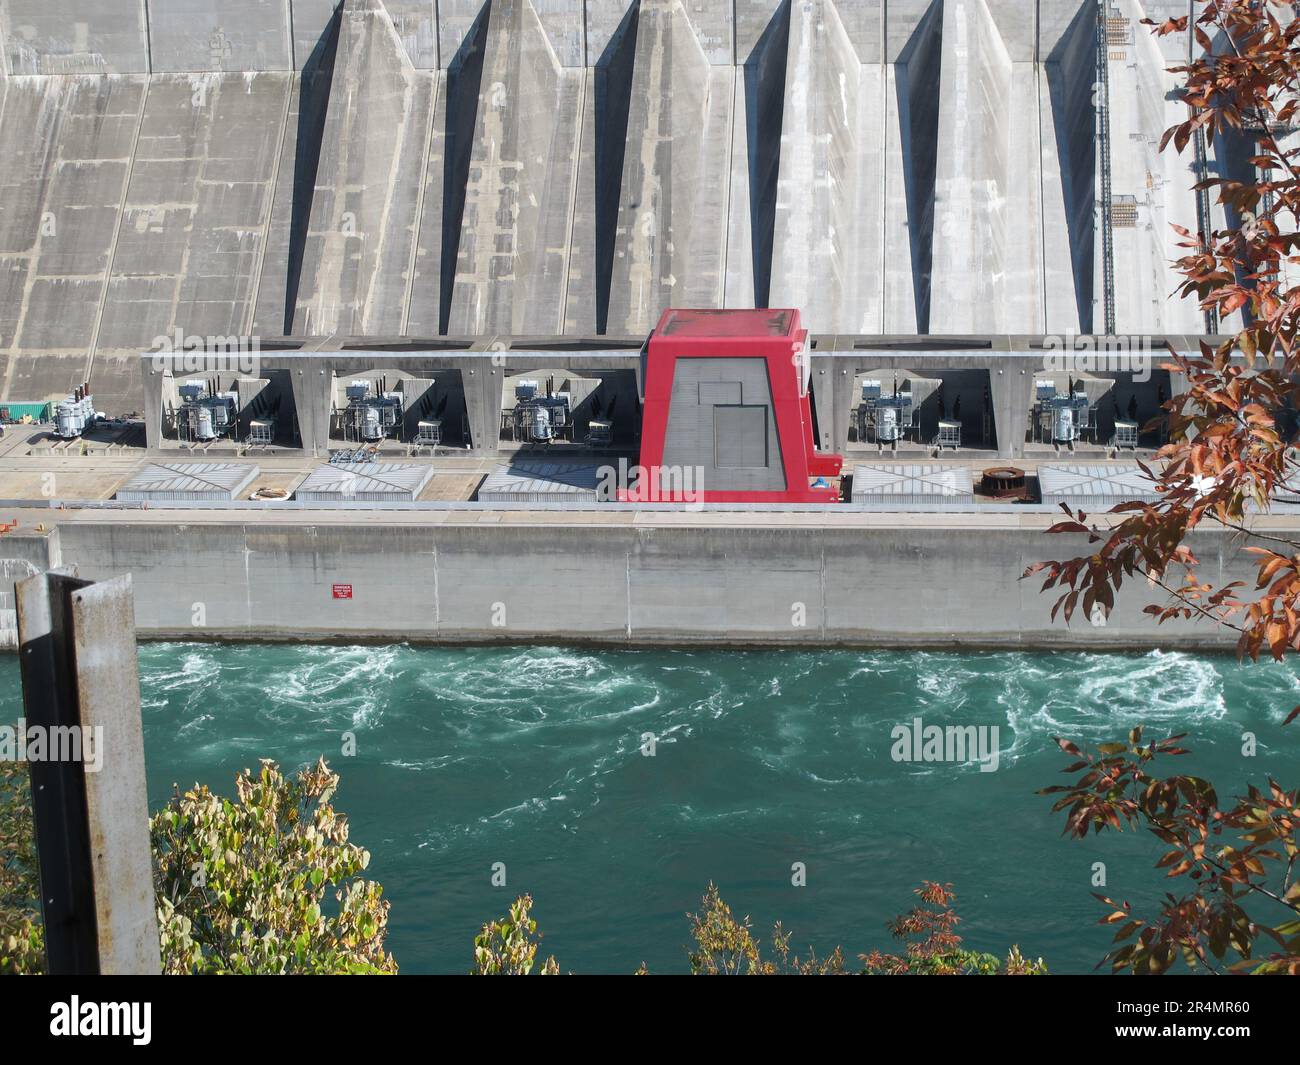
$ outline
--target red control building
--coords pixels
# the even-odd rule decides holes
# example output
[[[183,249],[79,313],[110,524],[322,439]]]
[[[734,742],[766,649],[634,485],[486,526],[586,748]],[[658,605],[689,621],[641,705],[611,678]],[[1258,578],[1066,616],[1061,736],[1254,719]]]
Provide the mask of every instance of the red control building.
[[[820,480],[840,476],[842,456],[816,452],[809,392],[810,362],[799,312],[793,309],[671,310],[665,311],[649,340],[644,357],[644,399],[639,479],[619,495],[626,501],[677,502],[838,503],[838,488]]]

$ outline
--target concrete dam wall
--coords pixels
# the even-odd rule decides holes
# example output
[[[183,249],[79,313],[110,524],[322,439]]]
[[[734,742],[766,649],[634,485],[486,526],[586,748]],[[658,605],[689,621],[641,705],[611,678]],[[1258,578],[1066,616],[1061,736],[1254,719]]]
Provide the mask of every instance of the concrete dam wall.
[[[1205,324],[1192,304],[1172,300],[1173,221],[1196,225],[1192,157],[1156,152],[1162,130],[1185,115],[1166,67],[1187,52],[1187,39],[1152,40],[1138,20],[1187,13],[1189,0],[1112,0],[1099,31],[1095,0],[343,0],[7,0],[0,8],[0,348],[0,399],[47,399],[89,379],[100,408],[117,413],[140,409],[136,356],[162,336],[362,335],[376,337],[645,334],[665,306],[800,306],[811,329],[826,333],[1072,333],[1103,329],[1097,84],[1099,39],[1106,39],[1116,329],[1129,333],[1200,332]],[[1239,167],[1248,145],[1209,144],[1209,168]]]
[[[173,521],[74,520],[59,525],[57,559],[90,579],[132,573],[141,636],[190,639],[372,639],[435,642],[587,641],[617,644],[989,646],[1134,649],[1154,646],[1224,649],[1234,645],[1233,631],[1206,623],[1153,624],[1140,608],[1160,597],[1140,582],[1126,587],[1104,626],[1077,614],[1071,626],[1049,619],[1055,593],[1039,593],[1041,580],[1016,580],[1030,563],[1082,551],[1084,541],[1043,535],[1044,525],[970,528],[969,521],[922,528],[913,523],[867,529],[818,525],[686,525],[641,514],[633,524],[540,524],[498,514],[463,523],[308,522],[185,521],[179,513]],[[1254,561],[1225,533],[1195,534],[1192,545],[1215,580],[1253,579]],[[348,597],[334,597],[335,585],[347,585]]]

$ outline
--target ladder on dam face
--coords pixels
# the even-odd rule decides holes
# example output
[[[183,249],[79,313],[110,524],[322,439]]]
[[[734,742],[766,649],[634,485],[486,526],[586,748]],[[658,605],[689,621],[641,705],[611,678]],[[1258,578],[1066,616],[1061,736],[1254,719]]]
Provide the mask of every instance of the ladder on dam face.
[[[1097,112],[1097,133],[1101,190],[1102,280],[1102,299],[1105,335],[1115,335],[1116,329],[1111,160],[1109,105],[1109,64],[1108,9],[1111,0],[1097,0],[1097,23],[1095,101]]]

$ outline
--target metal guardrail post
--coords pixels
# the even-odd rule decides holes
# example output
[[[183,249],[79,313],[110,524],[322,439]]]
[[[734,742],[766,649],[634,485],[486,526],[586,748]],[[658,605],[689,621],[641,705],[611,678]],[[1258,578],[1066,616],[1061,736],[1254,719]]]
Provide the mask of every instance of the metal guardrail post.
[[[19,654],[27,728],[61,729],[81,732],[80,760],[63,757],[29,761],[46,938],[47,968],[51,974],[156,974],[162,969],[153,889],[132,590],[129,575],[99,582],[78,579],[65,570],[52,570],[16,583]]]

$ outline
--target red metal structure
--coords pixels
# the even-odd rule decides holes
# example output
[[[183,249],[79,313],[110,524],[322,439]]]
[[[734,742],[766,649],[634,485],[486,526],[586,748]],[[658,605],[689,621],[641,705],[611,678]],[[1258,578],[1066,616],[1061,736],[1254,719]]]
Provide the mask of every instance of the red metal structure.
[[[799,312],[793,309],[692,310],[666,309],[648,342],[645,358],[640,479],[619,497],[628,501],[798,503],[834,503],[840,498],[836,485],[813,487],[813,480],[840,476],[842,456],[816,452],[809,392],[810,363]]]

